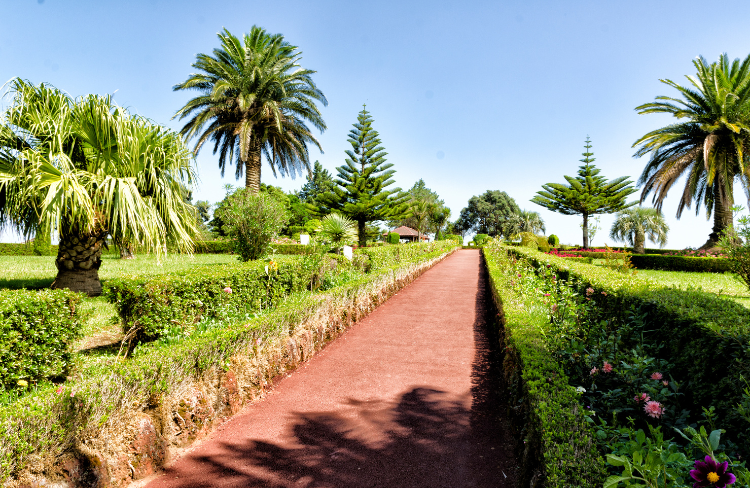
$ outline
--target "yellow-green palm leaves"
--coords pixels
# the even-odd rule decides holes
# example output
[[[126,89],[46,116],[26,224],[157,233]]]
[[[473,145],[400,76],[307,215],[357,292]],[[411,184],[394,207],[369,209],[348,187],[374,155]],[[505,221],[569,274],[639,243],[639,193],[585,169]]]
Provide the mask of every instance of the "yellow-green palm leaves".
[[[650,132],[635,142],[633,146],[637,146],[636,157],[650,155],[650,159],[639,179],[639,184],[643,186],[641,202],[653,191],[653,203],[660,210],[669,191],[680,177],[686,176],[686,181],[678,207],[677,217],[695,201],[697,214],[701,204],[705,205],[708,217],[714,214],[714,227],[706,246],[712,245],[731,222],[731,207],[733,203],[733,185],[735,178],[739,178],[746,190],[750,192],[750,171],[747,158],[750,147],[750,55],[742,61],[736,59],[730,63],[728,56],[723,53],[717,62],[709,64],[702,56],[693,61],[696,71],[696,76],[686,76],[692,86],[684,87],[670,80],[660,81],[677,90],[682,98],[659,96],[655,102],[645,104],[636,108],[639,114],[660,113],[669,114],[682,121]]]
[[[183,199],[185,189],[194,179],[191,153],[177,134],[114,105],[109,97],[90,95],[76,99],[47,84],[35,85],[20,79],[10,81],[6,96],[10,102],[0,117],[0,222],[29,236],[39,229],[59,232],[61,236],[105,231],[117,241],[137,243],[146,250],[161,250],[168,242],[185,251],[191,251],[196,229],[195,209]]]
[[[213,50],[213,55],[199,54],[193,66],[197,71],[189,76],[187,80],[174,86],[174,90],[196,90],[201,94],[191,100],[174,115],[180,119],[190,118],[180,132],[189,139],[196,138],[195,153],[209,140],[214,143],[213,153],[219,152],[219,166],[223,176],[227,163],[236,163],[236,178],[245,170],[246,186],[256,193],[260,190],[261,153],[265,155],[275,176],[276,171],[293,176],[304,168],[309,171],[308,145],[312,144],[320,149],[320,145],[308,128],[306,121],[322,132],[326,127],[315,101],[327,106],[327,100],[312,80],[313,71],[300,67],[301,53],[279,34],[272,35],[256,25],[241,39],[225,30],[218,35],[222,47]]]

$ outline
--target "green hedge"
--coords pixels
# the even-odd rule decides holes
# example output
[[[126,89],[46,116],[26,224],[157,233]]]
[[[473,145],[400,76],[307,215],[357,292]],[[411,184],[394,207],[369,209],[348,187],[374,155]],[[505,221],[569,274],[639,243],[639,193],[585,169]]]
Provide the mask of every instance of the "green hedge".
[[[355,254],[367,256],[368,260],[366,267],[367,271],[373,271],[420,259],[425,255],[439,251],[444,251],[456,247],[457,243],[452,240],[444,240],[425,243],[414,243],[362,248],[356,249]]]
[[[0,389],[14,389],[20,379],[29,382],[64,375],[71,363],[71,343],[79,336],[80,324],[76,311],[76,306],[81,299],[80,295],[64,290],[43,290],[39,291],[17,290],[0,290]]]
[[[581,256],[577,257],[563,257],[563,259],[570,261],[582,262],[583,263],[589,264],[593,264],[593,257],[586,257]]]
[[[215,240],[213,241],[203,241],[196,243],[195,252],[197,254],[231,254],[235,251],[231,240]],[[290,255],[296,255],[305,254],[308,247],[300,244],[272,244],[269,246],[274,250],[275,254]]]
[[[645,254],[643,255],[631,255],[631,263],[638,269],[647,269],[696,272],[714,272],[721,273],[731,271],[731,264],[729,260],[725,258],[695,257],[658,255],[654,254]]]
[[[651,327],[649,341],[664,345],[660,357],[669,361],[690,380],[680,388],[687,402],[697,405],[695,415],[700,413],[700,407],[714,406],[729,438],[750,445],[750,432],[746,422],[738,416],[735,406],[742,401],[743,378],[750,378],[750,310],[732,300],[694,289],[685,290],[658,286],[648,280],[599,267],[584,265],[526,249],[506,247],[508,251],[529,261],[534,266],[552,268],[560,278],[574,282],[581,294],[590,286],[597,296],[597,303],[608,316],[621,319],[633,306],[646,313]]]
[[[31,244],[17,243],[0,243],[0,256],[31,256],[40,255],[35,252],[34,248]],[[53,256],[57,256],[57,245],[49,245],[49,253],[45,255]]]
[[[598,452],[591,428],[579,406],[577,392],[569,384],[562,368],[546,347],[543,331],[549,320],[546,306],[541,303],[537,294],[523,294],[517,284],[515,275],[510,273],[511,269],[506,249],[494,247],[482,249],[489,272],[491,292],[501,316],[504,334],[505,356],[504,367],[510,395],[511,413],[524,443],[518,486],[573,487],[590,487],[600,485],[606,476],[603,460]]]
[[[208,266],[195,268],[187,272],[175,273],[144,277],[128,277],[108,280],[104,287],[104,296],[116,307],[126,333],[134,328],[138,329],[138,341],[157,339],[175,326],[187,331],[204,316],[213,316],[223,307],[233,307],[241,310],[256,311],[272,307],[289,294],[305,289],[310,282],[314,270],[308,269],[300,258],[277,259],[278,270],[264,260],[218,266]]]

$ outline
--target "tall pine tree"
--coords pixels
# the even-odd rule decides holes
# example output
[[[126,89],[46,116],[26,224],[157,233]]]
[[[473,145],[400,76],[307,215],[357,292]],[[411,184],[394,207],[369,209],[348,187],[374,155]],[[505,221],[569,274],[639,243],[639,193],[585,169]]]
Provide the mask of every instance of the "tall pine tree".
[[[347,158],[344,165],[337,168],[338,172],[333,191],[318,196],[317,213],[324,214],[337,211],[357,222],[360,247],[366,245],[366,226],[368,222],[401,219],[406,213],[408,196],[402,193],[400,188],[386,189],[394,183],[392,177],[395,173],[392,163],[386,163],[386,153],[381,144],[378,132],[372,128],[373,120],[365,106],[358,116],[357,123],[353,124],[354,128],[350,131],[348,141],[353,148],[346,151]]]
[[[600,170],[592,164],[594,160],[589,137],[585,143],[586,151],[581,154],[585,157],[580,161],[585,164],[579,167],[578,177],[563,176],[569,184],[550,183],[543,185],[543,191],[539,191],[531,201],[548,209],[566,215],[583,215],[583,248],[589,248],[588,218],[593,215],[614,213],[632,206],[638,202],[626,203],[626,197],[636,191],[628,177],[620,177],[608,182],[603,176],[599,176]]]

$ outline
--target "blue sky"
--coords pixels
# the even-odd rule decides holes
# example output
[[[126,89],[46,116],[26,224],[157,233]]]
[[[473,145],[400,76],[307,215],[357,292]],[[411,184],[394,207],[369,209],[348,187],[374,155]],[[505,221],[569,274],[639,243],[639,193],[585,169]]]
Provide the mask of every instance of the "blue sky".
[[[190,74],[197,53],[208,53],[219,45],[216,34],[225,27],[239,36],[256,24],[300,47],[303,67],[316,70],[315,80],[330,102],[322,111],[329,129],[319,136],[325,154],[312,153],[332,174],[343,161],[347,134],[365,102],[396,171],[397,184],[406,190],[420,177],[445,200],[456,218],[470,197],[490,189],[506,191],[524,208],[540,211],[548,230],[568,243],[581,243],[580,217],[557,215],[528,202],[543,183],[564,181],[563,174],[575,175],[586,136],[591,136],[597,166],[607,178],[628,175],[635,181],[646,161],[632,158],[632,143],[644,133],[671,122],[666,116],[637,116],[633,107],[673,92],[658,80],[666,77],[685,84],[684,76],[695,72],[691,61],[699,54],[714,62],[722,52],[742,59],[750,53],[747,30],[750,2],[726,0],[719,9],[698,1],[552,1],[484,2],[396,1],[390,2],[298,1],[272,2],[242,1],[204,2],[151,0],[117,1],[11,0],[4,5],[0,42],[0,84],[16,76],[36,82],[49,82],[73,95],[115,93],[116,103],[178,130],[182,124],[170,118],[191,96],[171,89]],[[674,218],[680,187],[664,206],[671,229],[668,248],[702,245],[711,229],[703,213],[687,212],[679,221]],[[207,146],[198,157],[199,186],[194,197],[216,202],[223,198],[225,183],[237,184],[231,171],[220,179],[216,158]],[[293,191],[301,187],[305,179],[276,178],[264,163],[262,181]],[[607,236],[613,217],[604,215],[594,244],[612,243]],[[737,202],[747,206],[742,190],[737,187]]]

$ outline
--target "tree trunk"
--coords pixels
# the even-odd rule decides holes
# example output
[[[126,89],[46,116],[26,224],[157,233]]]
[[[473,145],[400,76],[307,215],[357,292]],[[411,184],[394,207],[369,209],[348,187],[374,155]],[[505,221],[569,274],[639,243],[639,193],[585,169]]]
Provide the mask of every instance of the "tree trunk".
[[[583,216],[583,248],[588,250],[589,246],[589,241],[588,236],[589,238],[588,229],[588,214],[584,213]]]
[[[101,232],[87,235],[67,235],[61,238],[59,245],[57,258],[55,263],[58,270],[57,277],[51,286],[54,290],[67,288],[72,291],[86,293],[90,296],[101,296],[102,288],[98,273],[101,263],[102,248],[105,244],[106,233]]]
[[[261,146],[258,140],[256,143],[254,136],[248,151],[248,159],[245,163],[246,168],[246,188],[249,188],[252,194],[258,194],[260,190],[261,174]]]
[[[634,248],[633,250],[635,254],[645,254],[645,233],[641,231],[636,230],[635,235],[634,244]]]
[[[701,250],[712,250],[717,248],[719,239],[724,233],[728,227],[732,225],[733,217],[731,208],[733,204],[733,199],[732,195],[723,195],[723,185],[719,184],[718,177],[714,184],[714,190],[715,194],[714,203],[714,225],[708,239],[705,244],[700,247]]]
[[[358,223],[358,238],[359,246],[361,247],[365,247],[366,245],[366,221],[364,220],[359,220]]]

